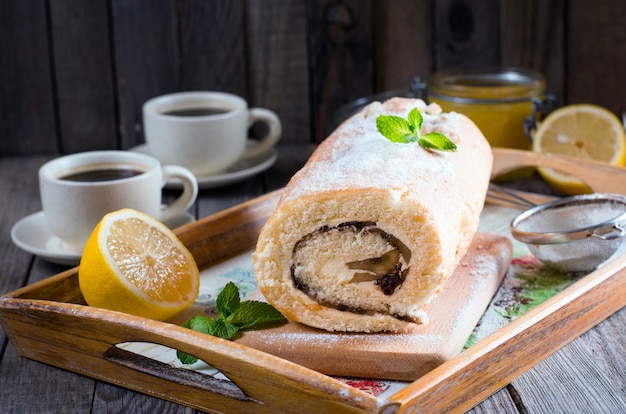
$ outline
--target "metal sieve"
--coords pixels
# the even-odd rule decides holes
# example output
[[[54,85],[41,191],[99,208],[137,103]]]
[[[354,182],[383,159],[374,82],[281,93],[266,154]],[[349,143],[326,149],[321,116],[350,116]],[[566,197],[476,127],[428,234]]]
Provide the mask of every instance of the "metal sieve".
[[[527,245],[532,254],[547,265],[564,272],[586,272],[594,269],[614,254],[621,244],[626,231],[626,195],[595,193],[594,194],[566,197],[535,206],[521,213],[512,220],[510,227],[513,237]]]

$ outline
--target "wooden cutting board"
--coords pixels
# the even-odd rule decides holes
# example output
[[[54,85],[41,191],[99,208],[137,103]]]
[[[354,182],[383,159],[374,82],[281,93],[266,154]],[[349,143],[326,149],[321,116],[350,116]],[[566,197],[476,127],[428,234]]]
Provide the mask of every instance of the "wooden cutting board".
[[[267,352],[328,375],[401,380],[414,380],[459,354],[499,286],[509,266],[512,250],[510,241],[505,237],[477,232],[468,252],[441,292],[425,309],[431,321],[426,325],[414,325],[406,333],[333,333],[308,327],[292,321],[277,327],[255,331],[247,331],[236,342]]]

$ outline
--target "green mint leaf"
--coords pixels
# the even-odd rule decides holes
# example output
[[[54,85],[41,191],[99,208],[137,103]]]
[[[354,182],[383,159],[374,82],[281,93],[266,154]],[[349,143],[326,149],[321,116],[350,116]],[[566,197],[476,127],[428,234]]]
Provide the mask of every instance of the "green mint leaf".
[[[249,329],[261,324],[269,322],[284,321],[285,317],[271,305],[267,303],[258,301],[243,301],[240,306],[228,319],[229,322],[237,326],[241,329]]]
[[[409,113],[407,118],[413,134],[419,136],[421,129],[423,121],[423,118],[421,114],[417,108],[413,108]]]
[[[177,350],[176,354],[179,361],[183,364],[193,364],[198,361],[198,358],[197,358],[193,356]]]
[[[457,151],[456,144],[444,135],[438,132],[431,132],[421,136],[421,129],[423,122],[423,116],[416,107],[409,112],[406,120],[400,117],[391,115],[379,115],[376,120],[376,125],[379,132],[388,139],[393,142],[402,143],[408,143],[417,142],[424,148],[433,150],[450,151]]]
[[[397,116],[385,115],[378,115],[376,122],[377,128],[380,133],[388,139],[393,142],[403,143],[407,142],[405,136],[410,136],[414,134],[407,120]]]
[[[211,318],[199,315],[197,315],[188,319],[182,326],[189,329],[199,332],[211,335],[215,335],[215,321]],[[177,350],[176,354],[178,359],[184,364],[191,364],[195,363],[199,359],[196,357]]]
[[[234,335],[239,331],[239,327],[223,319],[217,318],[215,325],[215,331],[214,335],[228,340],[232,339]]]
[[[420,137],[419,142],[420,145],[425,148],[443,151],[456,151],[457,147],[455,143],[445,136],[445,135],[438,132],[430,132]]]
[[[230,340],[242,329],[250,329],[263,323],[282,321],[287,320],[283,315],[269,304],[264,302],[250,300],[241,302],[239,294],[239,290],[234,283],[230,282],[223,288],[216,300],[216,305],[218,313],[217,319],[214,319],[200,315],[189,318],[182,326],[196,331]],[[177,350],[177,358],[184,364],[192,364],[196,362],[197,358]]]
[[[233,282],[230,282],[225,285],[223,289],[219,294],[216,300],[216,305],[219,317],[227,318],[239,307],[240,303],[240,299],[239,290]]]
[[[198,315],[190,318],[185,322],[182,326],[196,331],[212,335],[214,331],[215,327],[215,321],[211,318],[203,316]]]

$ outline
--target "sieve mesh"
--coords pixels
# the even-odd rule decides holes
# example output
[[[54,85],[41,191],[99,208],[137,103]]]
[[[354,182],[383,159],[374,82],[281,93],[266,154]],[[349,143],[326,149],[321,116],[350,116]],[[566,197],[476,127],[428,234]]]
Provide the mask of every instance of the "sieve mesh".
[[[626,224],[626,197],[612,194],[592,194],[565,198],[534,207],[518,215],[511,223],[511,230],[514,237],[528,245],[530,252],[547,265],[565,272],[582,272],[592,270],[612,256],[622,243],[624,232],[623,228]]]
[[[600,264],[610,258],[619,247],[622,241],[621,238],[610,240],[604,240],[593,238],[589,238],[560,244],[528,245],[530,252],[544,263],[556,269],[566,272],[584,272],[593,270]]]

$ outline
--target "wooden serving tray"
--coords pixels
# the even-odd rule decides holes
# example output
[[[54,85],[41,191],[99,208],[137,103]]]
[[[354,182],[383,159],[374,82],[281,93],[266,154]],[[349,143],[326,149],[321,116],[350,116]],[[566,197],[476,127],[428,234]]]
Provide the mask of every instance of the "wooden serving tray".
[[[86,306],[78,287],[77,269],[72,269],[0,297],[0,322],[19,355],[204,411],[272,413],[300,412],[306,407],[307,412],[365,413],[464,412],[500,389],[522,373],[620,309],[626,294],[626,254],[613,260],[550,299],[393,394],[383,398],[374,396],[319,372],[245,345],[194,332],[176,325]],[[274,192],[178,229],[177,234],[189,248],[201,268],[207,268],[252,249],[260,229],[275,206],[281,192]],[[153,343],[195,355],[221,371],[231,382],[208,377],[189,370],[173,368],[131,355],[115,345],[131,341]]]

